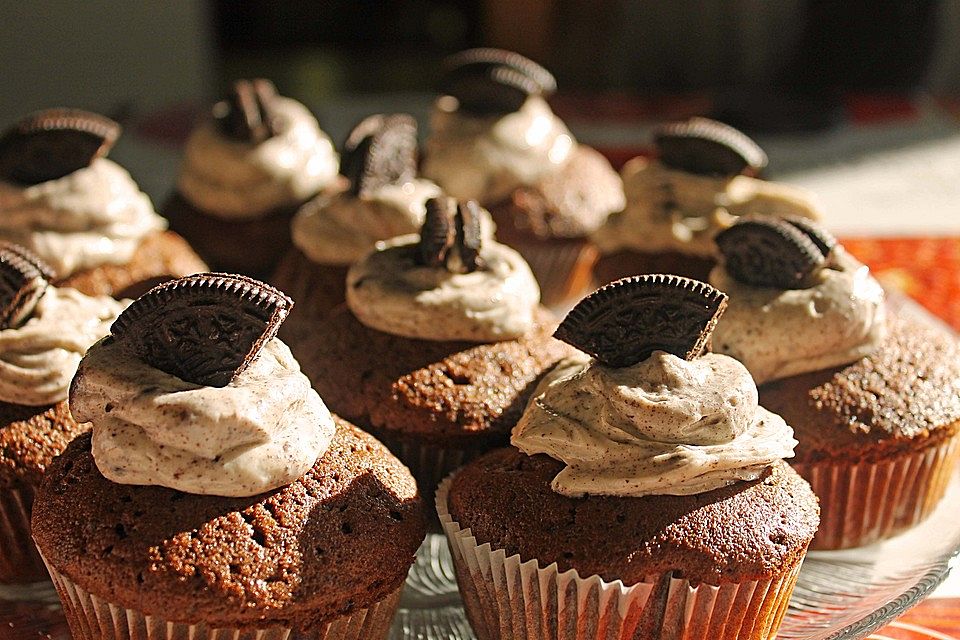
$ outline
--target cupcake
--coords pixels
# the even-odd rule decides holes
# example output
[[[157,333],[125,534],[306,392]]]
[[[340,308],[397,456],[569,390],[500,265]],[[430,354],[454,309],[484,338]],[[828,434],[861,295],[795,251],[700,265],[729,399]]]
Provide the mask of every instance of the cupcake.
[[[171,228],[183,235],[214,269],[267,277],[290,246],[290,221],[299,207],[321,191],[341,188],[337,176],[338,157],[331,142],[308,109],[296,100],[278,95],[272,82],[262,79],[237,81],[226,98],[214,105],[211,116],[199,125],[188,139],[175,192],[162,207],[162,212],[170,221]]]
[[[479,223],[484,212],[473,202],[461,203],[447,197],[430,200],[421,236],[402,236],[384,244],[348,270],[347,304],[334,310],[292,347],[302,362],[304,370],[333,411],[378,437],[411,469],[425,495],[431,494],[440,479],[470,458],[507,442],[509,432],[540,375],[568,353],[567,347],[551,337],[554,319],[539,303],[538,285],[522,257],[509,247],[482,237]]]
[[[487,453],[453,474],[437,491],[437,508],[449,541],[466,612],[479,639],[644,638],[773,638],[782,620],[803,559],[818,524],[818,503],[808,484],[782,460],[793,453],[792,431],[782,418],[759,407],[756,387],[744,366],[730,357],[709,353],[709,332],[723,309],[725,295],[705,284],[674,276],[653,275],[625,279],[602,288],[579,303],[559,327],[556,335],[593,356],[570,361],[544,379],[513,432],[510,447]]]
[[[727,125],[704,118],[694,118],[688,121],[669,124],[658,129],[654,137],[655,155],[653,159],[638,157],[628,162],[621,171],[626,195],[626,208],[612,217],[592,236],[602,255],[595,268],[596,281],[603,283],[634,274],[651,273],[673,273],[705,281],[716,262],[714,236],[745,214],[819,218],[819,213],[811,195],[799,189],[757,178],[767,163],[766,153],[746,135]]]
[[[741,360],[757,381],[762,406],[783,416],[793,427],[799,444],[792,465],[812,486],[821,501],[823,523],[812,545],[819,550],[859,546],[889,537],[923,520],[943,496],[960,451],[960,352],[955,337],[945,329],[917,319],[893,313],[884,305],[884,292],[865,267],[847,253],[828,232],[804,219],[745,218],[716,237],[723,261],[711,274],[711,283],[729,293],[730,304],[714,335],[714,348]]]
[[[578,143],[562,121],[551,110],[546,100],[557,86],[550,72],[519,54],[493,49],[472,49],[446,59],[440,97],[434,106],[422,170],[425,177],[435,180],[447,194],[463,200],[475,200],[490,210],[498,229],[499,240],[521,252],[539,281],[544,303],[552,306],[575,300],[591,289],[590,273],[597,254],[587,237],[624,206],[623,185],[607,160],[593,149]]]
[[[350,188],[334,194],[322,194],[301,208],[292,221],[291,229],[294,246],[281,262],[271,282],[297,300],[297,308],[285,325],[283,335],[288,338],[301,331],[312,331],[312,324],[345,300],[345,283],[348,268],[372,251],[378,241],[418,232],[424,220],[426,200],[440,195],[440,188],[430,181],[417,178],[417,125],[413,118],[404,114],[377,114],[364,119],[352,131],[345,143],[341,171]]]
[[[95,344],[83,359],[70,389],[70,406],[78,420],[90,421],[93,431],[76,439],[51,466],[36,499],[32,523],[34,540],[49,569],[74,636],[91,640],[122,637],[131,640],[154,638],[256,638],[383,639],[387,634],[408,569],[424,535],[422,506],[411,474],[376,440],[328,411],[285,345],[273,336],[292,303],[285,295],[254,280],[225,274],[203,274],[160,285],[133,303],[111,327],[111,335]]]
[[[30,516],[35,493],[50,462],[65,449],[68,443],[89,427],[74,420],[67,405],[68,387],[82,356],[88,347],[108,333],[110,325],[123,308],[123,304],[107,296],[90,297],[70,288],[61,288],[48,284],[51,276],[48,268],[37,258],[16,245],[0,244],[0,573],[0,584],[43,581],[48,576],[30,538]]]
[[[159,281],[205,270],[206,266],[179,235],[165,230],[167,222],[156,214],[148,196],[141,192],[127,171],[106,156],[120,134],[120,126],[103,116],[73,109],[51,109],[29,115],[0,137],[0,240],[18,244],[33,252],[52,267],[60,285],[74,288],[89,295],[109,295],[119,298],[137,295]]]

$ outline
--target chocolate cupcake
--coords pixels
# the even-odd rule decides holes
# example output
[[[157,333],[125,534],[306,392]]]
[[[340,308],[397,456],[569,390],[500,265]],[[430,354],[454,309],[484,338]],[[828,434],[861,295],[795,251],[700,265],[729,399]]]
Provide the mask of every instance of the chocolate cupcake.
[[[67,405],[68,387],[82,356],[89,346],[108,333],[110,325],[123,308],[123,304],[107,296],[91,297],[69,288],[60,288],[49,284],[50,269],[32,254],[14,245],[0,244],[0,583],[26,583],[46,579],[47,573],[30,537],[30,516],[35,493],[50,462],[65,449],[68,443],[89,427],[74,420]]]
[[[799,444],[791,464],[809,481],[822,502],[823,522],[812,546],[820,550],[865,545],[891,536],[923,520],[941,499],[960,453],[960,354],[955,337],[944,329],[887,310],[883,291],[864,266],[847,253],[826,231],[803,219],[746,218],[716,237],[724,260],[711,274],[711,282],[730,293],[729,309],[714,334],[714,348],[741,360],[758,382],[761,405],[782,415],[794,428]]]
[[[16,243],[32,251],[52,267],[60,285],[71,287],[89,295],[110,295],[118,298],[138,295],[157,282],[207,269],[182,238],[166,230],[166,221],[155,213],[149,198],[138,187],[127,171],[106,157],[120,133],[120,125],[102,116],[80,110],[57,108],[31,114],[9,129],[0,140],[0,240]]]
[[[597,253],[586,238],[604,223],[608,216],[624,207],[623,184],[607,160],[596,151],[577,142],[565,125],[551,110],[546,100],[557,86],[549,71],[516,53],[493,49],[473,49],[452,56],[445,61],[440,96],[434,107],[422,173],[439,184],[445,192],[457,198],[476,200],[491,211],[501,241],[519,251],[530,265],[541,286],[543,302],[551,306],[573,301],[591,289],[590,275]]]
[[[566,346],[550,337],[555,321],[539,303],[539,290],[527,265],[515,251],[481,235],[479,222],[483,211],[474,203],[458,203],[449,197],[430,200],[421,236],[402,236],[384,244],[350,269],[347,282],[347,305],[337,308],[292,347],[301,359],[305,372],[333,410],[381,439],[412,470],[424,495],[431,494],[440,479],[472,457],[505,443],[537,379],[569,351]]]
[[[290,247],[290,220],[301,205],[322,191],[342,188],[337,177],[337,155],[331,142],[308,109],[296,100],[278,95],[272,83],[263,79],[236,81],[226,99],[213,105],[211,116],[199,125],[188,139],[175,192],[162,207],[162,213],[170,220],[171,228],[182,234],[214,269],[266,278]]]
[[[637,157],[627,163],[621,171],[626,197],[626,207],[592,235],[602,255],[595,268],[597,282],[603,283],[631,275],[646,273],[673,273],[705,281],[717,261],[714,236],[744,215],[820,217],[812,196],[800,189],[757,178],[767,164],[766,154],[747,136],[727,125],[704,118],[694,118],[687,121],[663,125],[654,135],[655,158]]]
[[[781,459],[792,456],[793,434],[783,419],[758,406],[756,387],[744,366],[728,356],[709,353],[709,334],[724,306],[725,296],[708,285],[680,277],[655,275],[625,279],[602,288],[575,306],[556,334],[587,353],[566,362],[541,383],[510,438],[514,447],[490,452],[456,472],[438,489],[437,508],[450,543],[464,606],[480,639],[633,638],[774,638],[819,519],[817,501],[809,486]]]
[[[294,246],[282,261],[271,281],[297,301],[297,308],[284,327],[284,336],[289,338],[300,331],[312,331],[312,325],[345,299],[345,283],[348,268],[373,250],[377,242],[398,236],[418,232],[424,220],[426,200],[440,195],[440,188],[432,182],[417,177],[417,125],[413,118],[404,114],[377,114],[365,118],[352,131],[345,144],[340,171],[350,187],[335,194],[322,194],[302,207],[293,219],[291,229]]]
[[[133,303],[112,326],[110,336],[93,345],[81,363],[70,391],[70,406],[77,418],[92,423],[92,433],[76,439],[52,465],[36,498],[33,520],[33,536],[53,578],[74,637],[115,638],[116,628],[132,640],[163,637],[216,638],[385,638],[412,558],[424,535],[422,506],[410,473],[372,437],[329,413],[287,348],[274,334],[293,303],[277,290],[239,275],[203,274],[161,285]]]

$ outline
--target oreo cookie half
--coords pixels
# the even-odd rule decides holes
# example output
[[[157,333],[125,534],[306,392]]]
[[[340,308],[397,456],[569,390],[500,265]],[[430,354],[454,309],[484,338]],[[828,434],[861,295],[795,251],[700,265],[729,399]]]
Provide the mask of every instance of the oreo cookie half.
[[[654,135],[654,141],[661,161],[664,165],[679,170],[701,175],[725,177],[732,177],[740,174],[757,175],[767,166],[768,159],[764,151],[747,135],[728,125],[706,118],[697,117],[685,121],[668,124],[658,128]]]
[[[654,274],[624,278],[605,285],[582,300],[572,309],[554,333],[555,337],[594,357],[606,366],[618,368],[631,366],[648,358],[654,351],[661,350],[689,360],[709,351],[711,335],[726,305],[727,295],[704,282],[673,275]]]
[[[724,259],[725,268],[736,280],[753,286],[786,289],[803,289],[810,277],[825,266],[836,241],[831,234],[811,221],[799,218],[779,218],[764,216],[745,216],[716,236],[715,241]]]
[[[162,283],[134,301],[117,319],[111,327],[112,338],[128,346],[140,358],[152,366],[187,381],[202,385],[220,387],[226,386],[255,359],[264,345],[275,336],[279,327],[293,306],[293,301],[280,291],[264,283],[239,275],[205,272]]]
[[[418,264],[435,267],[443,266],[452,272],[467,273],[483,268],[484,264],[480,255],[481,245],[481,224],[482,210],[475,201],[458,202],[452,198],[443,196],[428,200],[426,204],[426,215],[417,249]]]
[[[14,328],[22,325],[31,314],[51,281],[55,279],[52,269],[39,258],[19,245],[4,243],[0,245],[0,329]]]
[[[414,118],[406,114],[375,114],[364,119],[354,127],[344,144],[341,160],[340,173],[350,180],[350,191],[354,196],[367,193],[385,185],[406,182],[415,179],[417,170],[417,124]]]
[[[116,142],[121,130],[120,125],[109,118],[93,113],[76,109],[56,108],[30,114],[8,130],[0,139],[0,179],[27,185],[32,185],[60,178],[88,166],[96,158],[105,156]]]
[[[517,53],[493,48],[478,48],[464,51],[449,57],[443,63],[444,71],[439,88],[442,93],[456,97],[461,109],[480,115],[490,115],[508,113],[518,110],[531,95],[548,96],[556,91],[556,82],[552,74],[540,65]]]
[[[259,78],[251,80],[236,80],[225,99],[215,104],[213,108],[213,116],[221,132],[226,136],[237,141],[257,144],[272,137],[278,133],[278,124],[275,104],[278,95],[274,84],[266,79]]]

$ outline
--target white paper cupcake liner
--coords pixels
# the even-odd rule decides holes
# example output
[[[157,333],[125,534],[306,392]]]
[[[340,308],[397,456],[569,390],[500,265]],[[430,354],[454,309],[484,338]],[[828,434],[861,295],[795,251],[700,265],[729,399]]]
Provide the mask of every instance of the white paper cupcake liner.
[[[369,607],[335,619],[319,627],[304,632],[281,626],[260,628],[213,628],[201,623],[195,624],[175,622],[110,603],[85,591],[48,564],[48,568],[58,594],[74,640],[382,640],[387,636],[400,599],[402,587]]]
[[[438,487],[436,502],[442,526],[449,542],[465,610],[479,640],[619,640],[652,639],[717,640],[728,638],[768,639],[774,637],[784,617],[800,568],[800,563],[772,580],[695,586],[688,581],[667,575],[650,577],[644,582],[628,586],[619,581],[607,582],[595,575],[583,579],[575,570],[560,572],[556,563],[541,568],[535,560],[521,561],[519,555],[507,556],[505,550],[493,549],[489,543],[479,544],[469,529],[461,529],[448,513],[447,500],[452,475]]]
[[[821,525],[810,547],[817,550],[839,549],[865,545],[887,538],[915,525],[928,516],[943,497],[960,454],[960,437],[954,436],[937,445],[914,451],[907,451],[883,461],[858,463],[822,461],[810,463],[791,463],[795,470],[808,481],[820,501]]]
[[[30,525],[31,509],[35,493],[32,487],[22,487],[18,489],[10,488],[0,489],[0,583],[27,583],[45,580],[48,575],[32,539]]]

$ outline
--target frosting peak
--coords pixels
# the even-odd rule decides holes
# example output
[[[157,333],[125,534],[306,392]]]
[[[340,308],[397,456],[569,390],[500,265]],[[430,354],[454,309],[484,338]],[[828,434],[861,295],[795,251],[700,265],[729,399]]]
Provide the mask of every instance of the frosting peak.
[[[886,336],[886,317],[883,290],[867,268],[838,245],[832,249],[831,264],[813,275],[810,288],[785,290],[747,285],[734,279],[722,265],[715,267],[710,276],[710,283],[729,294],[727,310],[715,329],[713,340],[714,348],[743,362],[758,384],[769,381],[853,362],[875,350]]]
[[[73,289],[48,286],[27,321],[21,326],[0,331],[0,400],[11,403],[33,406],[44,406],[66,400],[70,383],[84,354],[93,343],[109,333],[109,327],[126,305],[106,296],[87,296]]]
[[[93,346],[81,363],[70,393],[70,408],[77,420],[93,423],[93,456],[104,477],[121,484],[157,485],[195,494],[227,496],[251,496],[288,484],[308,471],[328,447],[336,429],[331,415],[300,369],[288,348],[276,338],[266,344],[256,359],[226,387],[209,387],[188,382],[143,363],[117,341],[106,339]]]
[[[106,264],[122,264],[130,261],[144,237],[149,234],[166,228],[166,221],[156,214],[148,196],[141,191],[126,170],[107,158],[96,158],[89,166],[57,179],[26,186],[0,182],[0,238],[20,245],[34,252],[54,269],[58,277],[64,278],[78,271]]]
[[[378,249],[353,266],[348,272],[346,298],[351,311],[364,324],[379,331],[412,338],[441,341],[456,340],[492,342],[516,338],[527,333],[534,324],[534,312],[539,304],[539,287],[528,265],[517,252],[490,239],[485,239],[479,252],[486,268],[466,273],[454,273],[443,267],[421,266],[417,261],[419,238],[408,234],[381,244]]]
[[[338,173],[338,157],[329,138],[320,128],[315,118],[304,105],[290,98],[278,96],[272,105],[276,134],[257,144],[231,140],[222,134],[214,121],[209,120],[200,125],[191,135],[186,144],[184,161],[178,181],[178,189],[188,201],[209,214],[225,218],[251,218],[263,215],[276,208],[299,204],[316,194],[333,181]]]
[[[774,461],[794,455],[792,431],[780,417],[758,406],[757,389],[749,373],[737,360],[711,353],[688,361],[659,350],[645,360],[630,367],[610,368],[582,357],[577,361],[564,363],[539,386],[530,405],[514,429],[510,442],[529,455],[544,453],[567,464],[551,485],[555,491],[564,495],[602,494],[634,497],[653,494],[688,495],[712,490],[740,480],[756,479]]]

